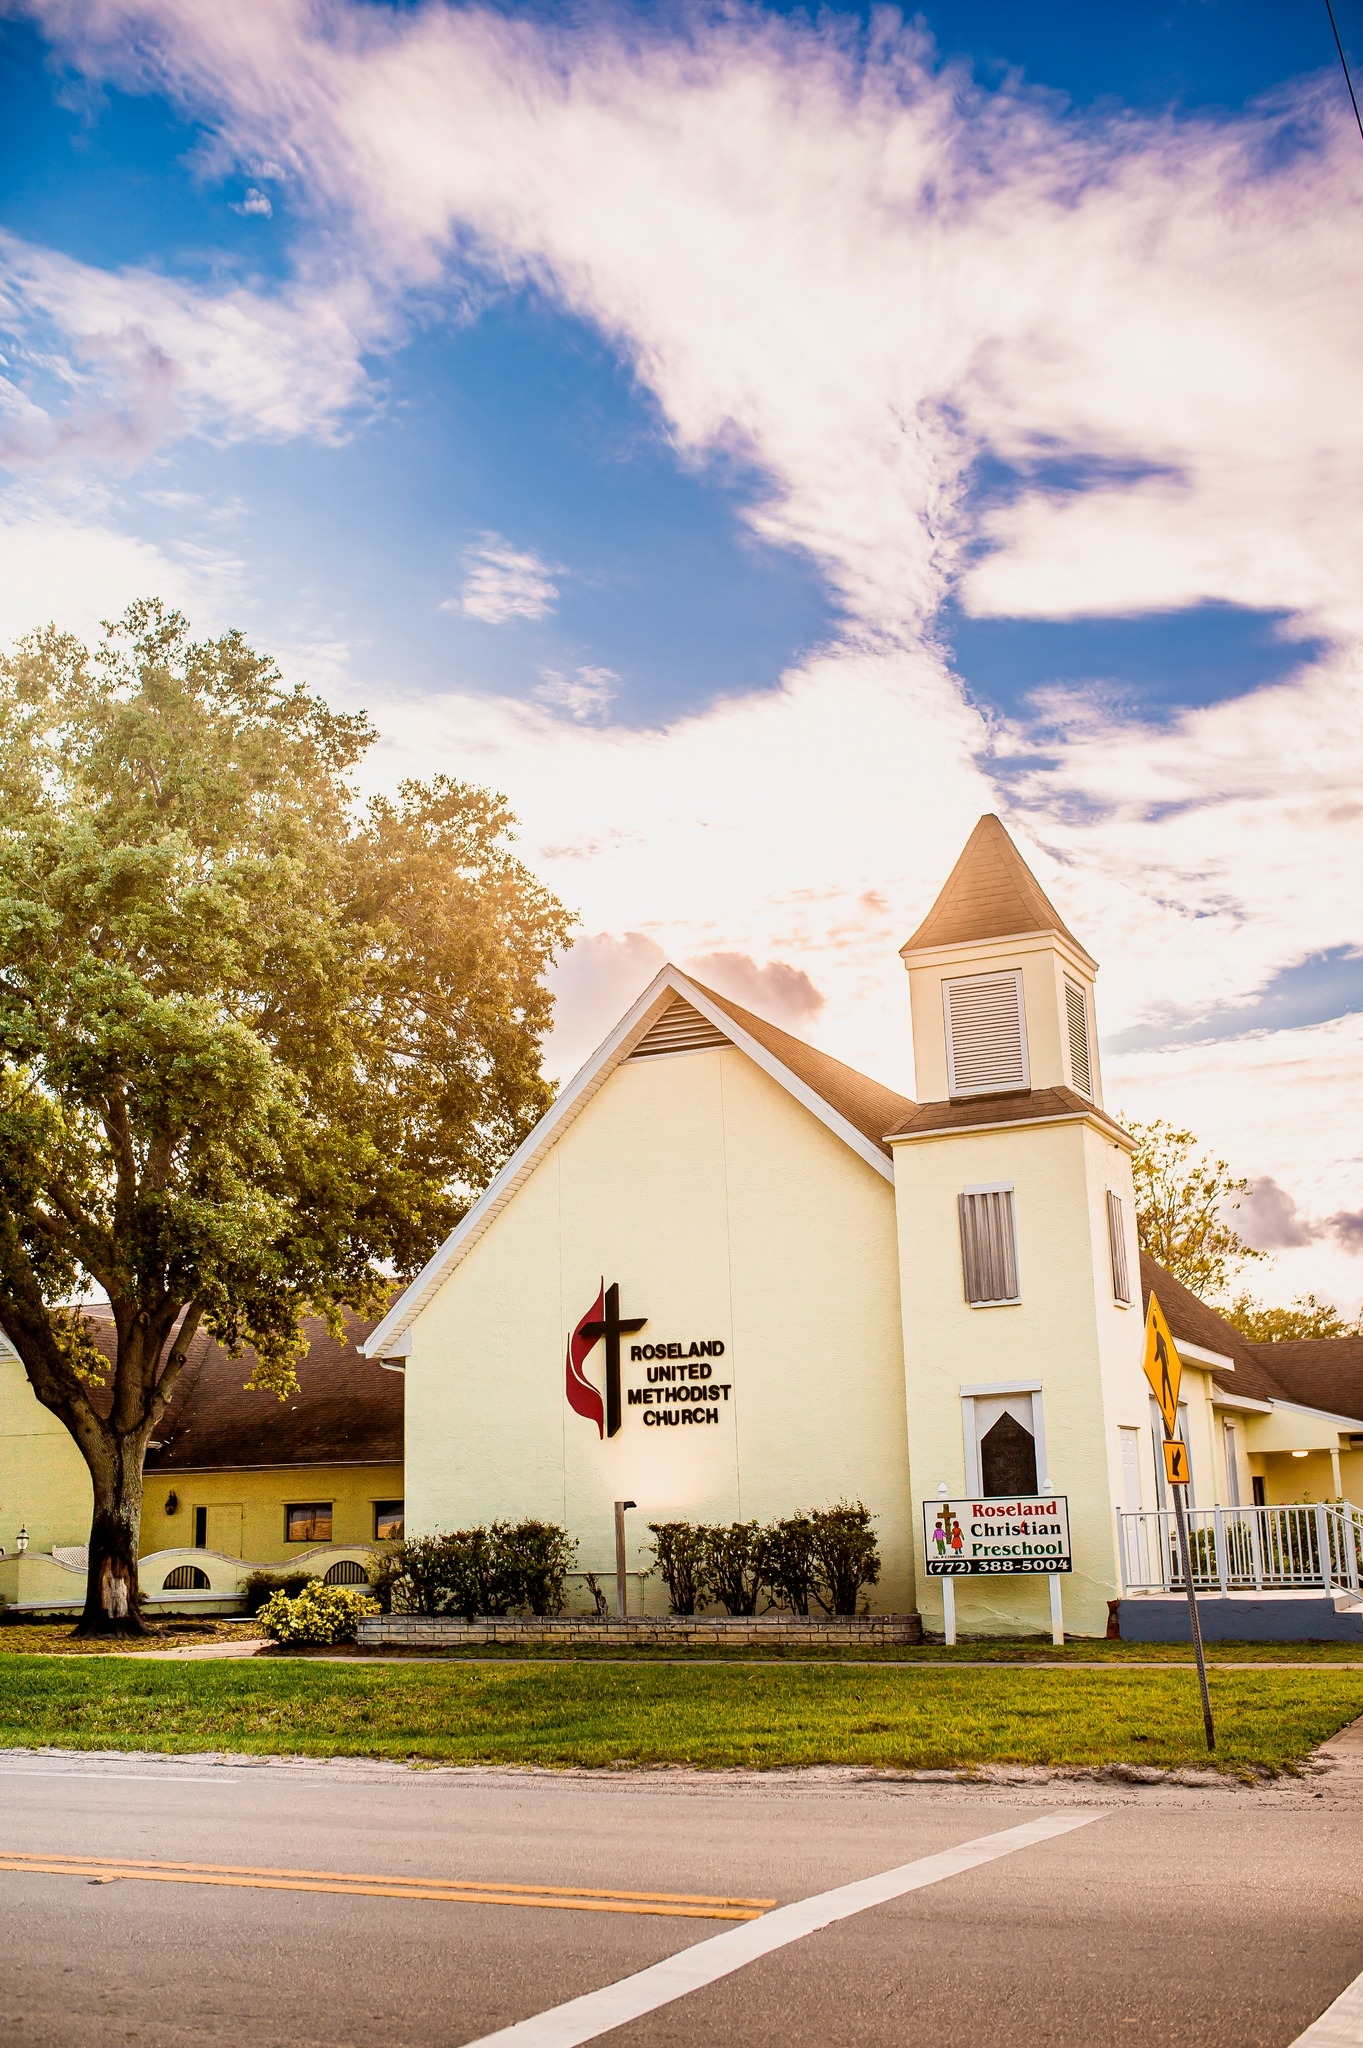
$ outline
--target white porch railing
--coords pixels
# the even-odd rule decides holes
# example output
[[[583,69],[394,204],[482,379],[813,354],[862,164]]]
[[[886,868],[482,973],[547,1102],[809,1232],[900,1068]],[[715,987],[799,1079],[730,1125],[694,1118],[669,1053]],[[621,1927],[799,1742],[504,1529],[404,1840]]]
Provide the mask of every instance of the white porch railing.
[[[1225,1593],[1300,1588],[1347,1589],[1358,1594],[1363,1586],[1363,1513],[1349,1502],[1220,1508],[1187,1511],[1194,1588]],[[1186,1590],[1173,1508],[1160,1510],[1118,1511],[1118,1548],[1123,1587],[1125,1593]]]

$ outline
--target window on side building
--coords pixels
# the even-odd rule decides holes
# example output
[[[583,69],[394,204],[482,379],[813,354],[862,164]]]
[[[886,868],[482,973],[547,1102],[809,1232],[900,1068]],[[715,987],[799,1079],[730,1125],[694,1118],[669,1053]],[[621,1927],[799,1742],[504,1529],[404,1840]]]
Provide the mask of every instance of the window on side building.
[[[290,1542],[325,1542],[332,1540],[333,1522],[333,1507],[330,1501],[285,1505],[286,1540]]]
[[[374,1527],[373,1532],[375,1540],[402,1539],[404,1535],[404,1501],[400,1499],[374,1502]]]
[[[968,1491],[990,1497],[1034,1495],[1047,1478],[1042,1397],[1039,1387],[996,1385],[989,1389],[962,1390],[964,1448]]]
[[[965,1300],[974,1307],[1014,1304],[1020,1299],[1013,1184],[990,1184],[966,1188],[958,1197],[959,1220]]]

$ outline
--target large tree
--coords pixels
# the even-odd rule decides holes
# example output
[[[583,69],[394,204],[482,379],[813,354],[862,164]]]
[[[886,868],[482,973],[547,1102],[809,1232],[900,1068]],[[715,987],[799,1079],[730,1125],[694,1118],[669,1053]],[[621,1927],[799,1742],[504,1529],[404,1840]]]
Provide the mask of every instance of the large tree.
[[[375,737],[365,716],[341,714],[295,687],[237,634],[196,643],[182,618],[153,601],[133,606],[94,653],[52,627],[0,659],[0,1317],[40,1401],[65,1423],[90,1469],[94,1500],[83,1633],[135,1632],[142,1461],[197,1330],[257,1355],[254,1385],[289,1391],[305,1313],[375,1312],[395,1275],[416,1269],[548,1104],[539,1051],[552,1012],[543,972],[568,935],[569,915],[508,849],[511,816],[500,797],[441,777],[360,806],[350,776]],[[94,1283],[109,1296],[113,1362],[96,1352],[75,1301]]]
[[[1196,1295],[1214,1304],[1225,1301],[1232,1278],[1248,1263],[1265,1255],[1242,1240],[1233,1219],[1250,1182],[1235,1175],[1226,1160],[1205,1155],[1195,1134],[1159,1119],[1142,1122],[1128,1120],[1127,1127],[1136,1141],[1132,1162],[1139,1245]]]

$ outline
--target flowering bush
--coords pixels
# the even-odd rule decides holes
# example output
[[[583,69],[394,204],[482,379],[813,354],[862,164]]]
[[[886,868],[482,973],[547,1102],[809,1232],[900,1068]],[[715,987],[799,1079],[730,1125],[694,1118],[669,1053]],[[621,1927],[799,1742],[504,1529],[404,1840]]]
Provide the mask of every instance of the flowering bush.
[[[379,1613],[379,1604],[369,1596],[350,1587],[328,1585],[316,1577],[305,1584],[294,1599],[282,1590],[274,1593],[258,1611],[257,1619],[262,1629],[278,1644],[325,1645],[354,1639],[360,1618]]]

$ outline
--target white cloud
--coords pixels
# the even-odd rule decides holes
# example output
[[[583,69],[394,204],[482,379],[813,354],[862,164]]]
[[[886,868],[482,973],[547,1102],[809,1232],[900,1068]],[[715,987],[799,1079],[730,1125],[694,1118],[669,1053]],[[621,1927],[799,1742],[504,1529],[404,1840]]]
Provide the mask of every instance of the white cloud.
[[[353,280],[295,286],[274,297],[237,285],[213,292],[136,267],[109,272],[0,233],[0,334],[5,338],[8,374],[0,378],[0,460],[12,469],[57,464],[66,468],[138,461],[164,441],[192,432],[221,443],[248,438],[334,437],[345,415],[365,393],[362,349],[381,340],[384,324],[364,283]]]
[[[1104,962],[1104,1023],[1116,1029],[1162,1001],[1192,1008],[1235,999],[1305,953],[1359,941],[1356,878],[1363,853],[1363,601],[1359,600],[1363,158],[1332,81],[1230,119],[1076,118],[1019,89],[981,95],[957,70],[938,71],[918,30],[725,9],[633,31],[445,5],[390,11],[312,0],[208,9],[194,0],[32,0],[70,60],[130,84],[165,86],[218,128],[222,169],[283,176],[315,222],[298,274],[365,276],[356,307],[314,285],[335,327],[315,358],[297,337],[309,299],[162,298],[140,277],[72,288],[24,286],[66,334],[117,335],[134,441],[171,412],[208,432],[319,431],[361,387],[357,334],[393,331],[409,298],[527,284],[595,326],[634,368],[687,462],[734,451],[765,481],[752,529],[817,561],[846,611],[846,637],[769,691],[651,734],[625,733],[568,678],[527,709],[463,697],[381,710],[390,764],[447,761],[507,788],[549,873],[600,933],[637,933],[671,953],[801,961],[828,999],[818,1030],[833,1049],[903,1083],[907,1022],[895,949],[981,809],[1007,806],[1030,857]],[[1284,608],[1333,643],[1323,660],[1292,682],[1154,726],[1117,720],[1098,700],[1056,699],[1048,732],[990,726],[961,702],[929,635],[934,608],[957,581],[975,612],[1064,617],[1219,600]],[[1278,1176],[1317,1216],[1358,1210],[1349,1066],[1299,1059],[1310,1033],[1116,1067],[1204,1107],[1188,1118],[1253,1174]],[[558,570],[493,535],[454,605],[491,623],[547,615]],[[965,485],[979,454],[1014,465],[1018,492],[979,522]],[[258,320],[275,343],[275,370],[263,382],[236,338]],[[96,350],[82,341],[51,372],[79,394]],[[18,391],[11,434],[43,439]],[[1064,466],[1099,483],[1059,489]]]
[[[258,188],[250,186],[245,193],[241,202],[233,202],[233,210],[247,216],[271,217],[273,213],[273,206],[268,196]]]
[[[560,595],[549,566],[532,551],[518,548],[498,534],[488,534],[462,554],[465,579],[460,599],[444,601],[440,609],[460,611],[487,624],[500,625],[515,619],[539,620],[550,614]]]
[[[549,707],[563,712],[578,723],[598,722],[604,718],[618,691],[620,679],[617,673],[609,668],[588,665],[579,667],[570,675],[547,669],[541,672],[541,681],[534,691],[535,698]]]

